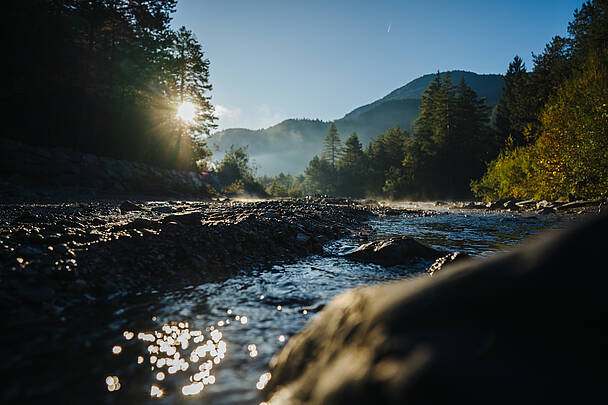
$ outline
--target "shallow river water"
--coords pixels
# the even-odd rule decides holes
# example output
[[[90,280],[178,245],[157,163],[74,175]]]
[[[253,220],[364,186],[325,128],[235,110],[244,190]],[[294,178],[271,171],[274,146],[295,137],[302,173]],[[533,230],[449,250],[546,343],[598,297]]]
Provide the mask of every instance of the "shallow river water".
[[[259,391],[271,377],[268,371],[268,360],[287,343],[289,337],[301,330],[332,297],[349,288],[414,276],[428,267],[430,262],[391,268],[354,263],[338,257],[358,245],[357,241],[344,239],[325,247],[332,257],[311,256],[296,263],[242,273],[223,282],[205,284],[167,293],[114,298],[121,305],[107,305],[106,309],[58,326],[59,333],[53,338],[41,338],[40,343],[48,346],[40,360],[39,375],[32,373],[31,383],[39,393],[62,403],[154,403],[259,404],[262,400]],[[487,255],[498,250],[507,250],[523,239],[533,237],[545,229],[566,227],[569,220],[558,217],[537,217],[506,213],[446,212],[434,216],[420,217],[383,217],[369,222],[379,235],[407,235],[436,248],[447,251],[463,251],[473,255]]]

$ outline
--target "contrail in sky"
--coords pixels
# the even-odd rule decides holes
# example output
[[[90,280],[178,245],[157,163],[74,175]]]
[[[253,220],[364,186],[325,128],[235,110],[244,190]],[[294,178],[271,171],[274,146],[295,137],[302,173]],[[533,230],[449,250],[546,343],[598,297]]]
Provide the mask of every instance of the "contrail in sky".
[[[390,22],[387,30],[388,33],[390,33],[391,28],[391,24]]]

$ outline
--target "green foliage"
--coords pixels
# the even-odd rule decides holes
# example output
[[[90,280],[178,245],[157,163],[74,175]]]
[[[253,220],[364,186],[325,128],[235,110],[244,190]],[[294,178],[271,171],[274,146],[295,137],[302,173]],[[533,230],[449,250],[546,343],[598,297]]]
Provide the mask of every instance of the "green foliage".
[[[304,187],[310,194],[333,194],[335,191],[335,169],[331,167],[330,163],[326,159],[321,159],[315,155],[304,172],[305,176]]]
[[[280,174],[274,177],[264,176],[257,180],[265,187],[266,193],[272,196],[279,197],[298,197],[302,196],[301,183],[303,179],[303,176],[299,176],[295,178],[289,174],[280,173]]]
[[[388,187],[385,183],[388,175],[392,168],[397,168],[400,172],[403,165],[403,161],[406,156],[408,143],[411,135],[406,131],[396,127],[390,129],[384,133],[379,135],[376,139],[371,142],[367,150],[369,173],[367,177],[367,188],[369,194],[379,196],[388,194],[394,197],[398,194],[397,190],[392,190],[392,185],[397,183],[393,181]],[[392,171],[393,179],[396,174],[395,171]]]
[[[520,198],[595,198],[608,196],[608,2],[603,0],[585,2],[580,10],[575,10],[574,20],[569,24],[569,38],[554,37],[541,55],[534,57],[535,67],[531,74],[525,74],[517,80],[526,81],[527,95],[514,96],[517,85],[515,84],[513,64],[510,66],[505,81],[508,86],[499,105],[502,108],[499,115],[503,123],[503,134],[507,133],[511,141],[513,132],[508,133],[504,129],[521,131],[525,135],[525,142],[507,142],[499,157],[488,165],[487,173],[479,180],[471,183],[472,189],[476,195],[488,199],[520,196]]]
[[[463,80],[455,87],[447,74],[443,80],[438,73],[436,78],[429,86],[423,96],[420,116],[416,119],[413,137],[406,145],[406,154],[402,161],[401,178],[394,178],[398,174],[393,170],[390,184],[392,188],[408,189],[406,194],[420,198],[441,197],[466,197],[469,192],[469,181],[483,173],[484,162],[495,149],[494,137],[489,125],[489,110],[484,99],[478,99],[477,95]]]
[[[201,47],[191,33],[183,28],[176,32],[171,29],[171,15],[175,10],[176,0],[118,1],[31,0],[6,3],[8,30],[15,38],[7,41],[11,58],[7,77],[11,78],[5,90],[5,97],[10,100],[6,116],[13,131],[4,131],[2,135],[41,146],[63,146],[82,151],[180,169],[193,169],[208,153],[200,136],[214,127],[213,109],[209,102],[208,61],[204,57]],[[186,125],[174,117],[180,96],[198,106],[198,116],[193,125]]]
[[[485,175],[479,180],[471,180],[471,189],[475,195],[489,201],[513,197],[516,198],[526,199],[535,197],[534,187],[533,170],[532,162],[536,159],[536,152],[533,145],[528,145],[502,151],[497,158],[488,165],[488,169]]]
[[[248,194],[262,197],[267,195],[263,185],[255,180],[255,168],[250,164],[249,157],[246,148],[236,148],[232,145],[218,166],[216,173],[218,181],[223,185],[224,192],[228,194]]]
[[[239,179],[221,189],[224,194],[231,196],[240,195],[246,194],[245,193],[244,181],[242,179]]]
[[[335,170],[337,162],[341,156],[342,152],[341,140],[336,125],[332,121],[323,142],[323,148],[322,159],[327,160],[331,168]]]
[[[368,168],[368,163],[366,154],[362,151],[362,146],[356,133],[352,133],[346,141],[343,149],[341,158],[337,164],[338,188],[342,194],[354,197],[364,197],[366,189],[366,184],[364,180],[367,174]]]
[[[589,55],[585,64],[568,80],[562,84],[540,115],[542,130],[537,142],[537,146],[539,157],[537,163],[537,194],[551,198],[565,197],[572,195],[578,198],[592,198],[608,195],[608,107],[608,50],[598,55]]]

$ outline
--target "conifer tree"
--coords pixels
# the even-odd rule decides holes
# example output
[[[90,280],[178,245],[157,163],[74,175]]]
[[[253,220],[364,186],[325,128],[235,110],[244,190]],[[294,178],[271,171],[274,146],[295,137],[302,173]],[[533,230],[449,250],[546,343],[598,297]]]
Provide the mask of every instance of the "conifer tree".
[[[345,142],[342,155],[338,163],[339,189],[340,194],[355,197],[362,197],[365,193],[365,182],[361,181],[367,174],[367,161],[366,156],[362,149],[362,146],[356,133],[354,131]]]
[[[332,122],[324,139],[323,148],[322,159],[326,160],[329,164],[332,169],[336,169],[336,165],[341,155],[341,142],[337,127],[336,127],[335,123]]]

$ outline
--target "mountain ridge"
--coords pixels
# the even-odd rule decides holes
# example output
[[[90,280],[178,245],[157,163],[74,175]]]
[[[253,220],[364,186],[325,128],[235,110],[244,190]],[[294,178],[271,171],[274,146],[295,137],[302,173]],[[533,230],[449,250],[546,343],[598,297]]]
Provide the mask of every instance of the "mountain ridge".
[[[259,174],[277,175],[279,172],[302,173],[311,157],[320,154],[323,139],[331,121],[303,118],[289,118],[267,128],[253,130],[245,128],[229,128],[215,133],[209,137],[209,143],[216,148],[220,160],[225,151],[232,145],[238,146],[247,146],[250,156],[260,168]],[[343,140],[353,132],[357,132],[361,142],[365,145],[376,136],[397,125],[411,131],[413,121],[417,118],[421,101],[420,97],[437,73],[421,76],[394,90],[383,97],[363,106],[354,109],[334,121]],[[500,74],[480,74],[459,70],[449,71],[455,85],[464,77],[467,84],[475,90],[480,97],[485,97],[489,106],[495,105],[501,96],[504,79]],[[442,78],[449,72],[441,72]]]

